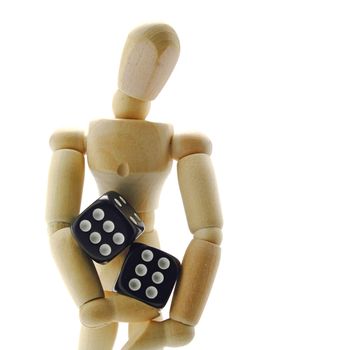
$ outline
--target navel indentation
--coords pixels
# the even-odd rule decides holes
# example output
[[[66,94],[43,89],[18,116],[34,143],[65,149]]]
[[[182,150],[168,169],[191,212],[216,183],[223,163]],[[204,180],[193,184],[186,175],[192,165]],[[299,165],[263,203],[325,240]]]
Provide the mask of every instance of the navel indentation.
[[[124,177],[128,176],[129,174],[129,167],[128,163],[122,163],[118,166],[117,171],[118,175]]]

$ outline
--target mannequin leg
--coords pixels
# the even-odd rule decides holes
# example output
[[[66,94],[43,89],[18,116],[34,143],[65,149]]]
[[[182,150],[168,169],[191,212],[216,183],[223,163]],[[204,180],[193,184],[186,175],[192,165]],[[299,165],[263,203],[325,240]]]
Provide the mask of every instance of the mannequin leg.
[[[117,322],[100,328],[88,328],[82,325],[81,328],[79,344],[79,350],[112,350],[115,340],[117,332],[118,326]]]

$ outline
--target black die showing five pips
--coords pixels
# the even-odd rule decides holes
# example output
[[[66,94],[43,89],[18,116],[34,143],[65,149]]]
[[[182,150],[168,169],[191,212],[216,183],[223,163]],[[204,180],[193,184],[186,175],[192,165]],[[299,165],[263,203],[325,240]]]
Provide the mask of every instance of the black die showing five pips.
[[[74,236],[83,250],[95,261],[99,263],[106,263],[111,260],[134,241],[144,230],[144,224],[136,212],[125,199],[125,198],[116,192],[107,192],[80,214],[75,220],[72,225],[72,231]]]
[[[171,255],[153,247],[138,243],[134,243],[130,248],[129,252],[125,260],[117,282],[114,289],[120,293],[132,297],[156,308],[163,308],[167,302],[180,273],[180,264],[178,260]]]

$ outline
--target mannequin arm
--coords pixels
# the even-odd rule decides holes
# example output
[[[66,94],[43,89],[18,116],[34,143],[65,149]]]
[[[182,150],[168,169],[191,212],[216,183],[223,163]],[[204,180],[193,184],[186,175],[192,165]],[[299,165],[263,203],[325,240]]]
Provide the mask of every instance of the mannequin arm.
[[[81,201],[84,176],[84,155],[85,151],[84,142],[84,134],[77,132],[69,132],[61,131],[53,134],[50,140],[50,145],[53,151],[49,174],[47,196],[46,219],[48,225],[50,244],[53,256],[67,287],[75,302],[79,307],[89,301],[95,299],[104,297],[103,290],[98,276],[92,261],[85,254],[76,243],[71,234],[70,225],[73,219],[79,214]]]
[[[170,318],[186,325],[195,326],[199,321],[207,301],[216,273],[220,258],[220,246],[222,239],[222,235],[221,230],[223,223],[220,206],[214,171],[209,154],[201,153],[191,154],[179,159],[178,164],[178,179],[187,219],[190,230],[194,236],[187,249],[183,260],[181,276],[176,288],[172,302],[170,313]]]

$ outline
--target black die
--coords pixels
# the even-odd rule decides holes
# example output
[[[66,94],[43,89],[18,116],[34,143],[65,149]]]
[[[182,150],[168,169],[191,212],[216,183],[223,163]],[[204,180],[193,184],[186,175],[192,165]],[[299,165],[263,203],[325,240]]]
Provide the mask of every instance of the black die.
[[[180,263],[176,258],[171,255],[153,247],[138,243],[134,243],[131,247],[124,263],[114,290],[122,294],[132,297],[156,308],[163,308],[166,304],[170,296],[174,286],[179,276],[180,270]]]
[[[80,214],[75,220],[72,225],[72,232],[82,249],[95,261],[99,263],[106,263],[111,260],[134,241],[144,230],[144,225],[142,221],[135,211],[121,195],[115,192],[107,192]]]

